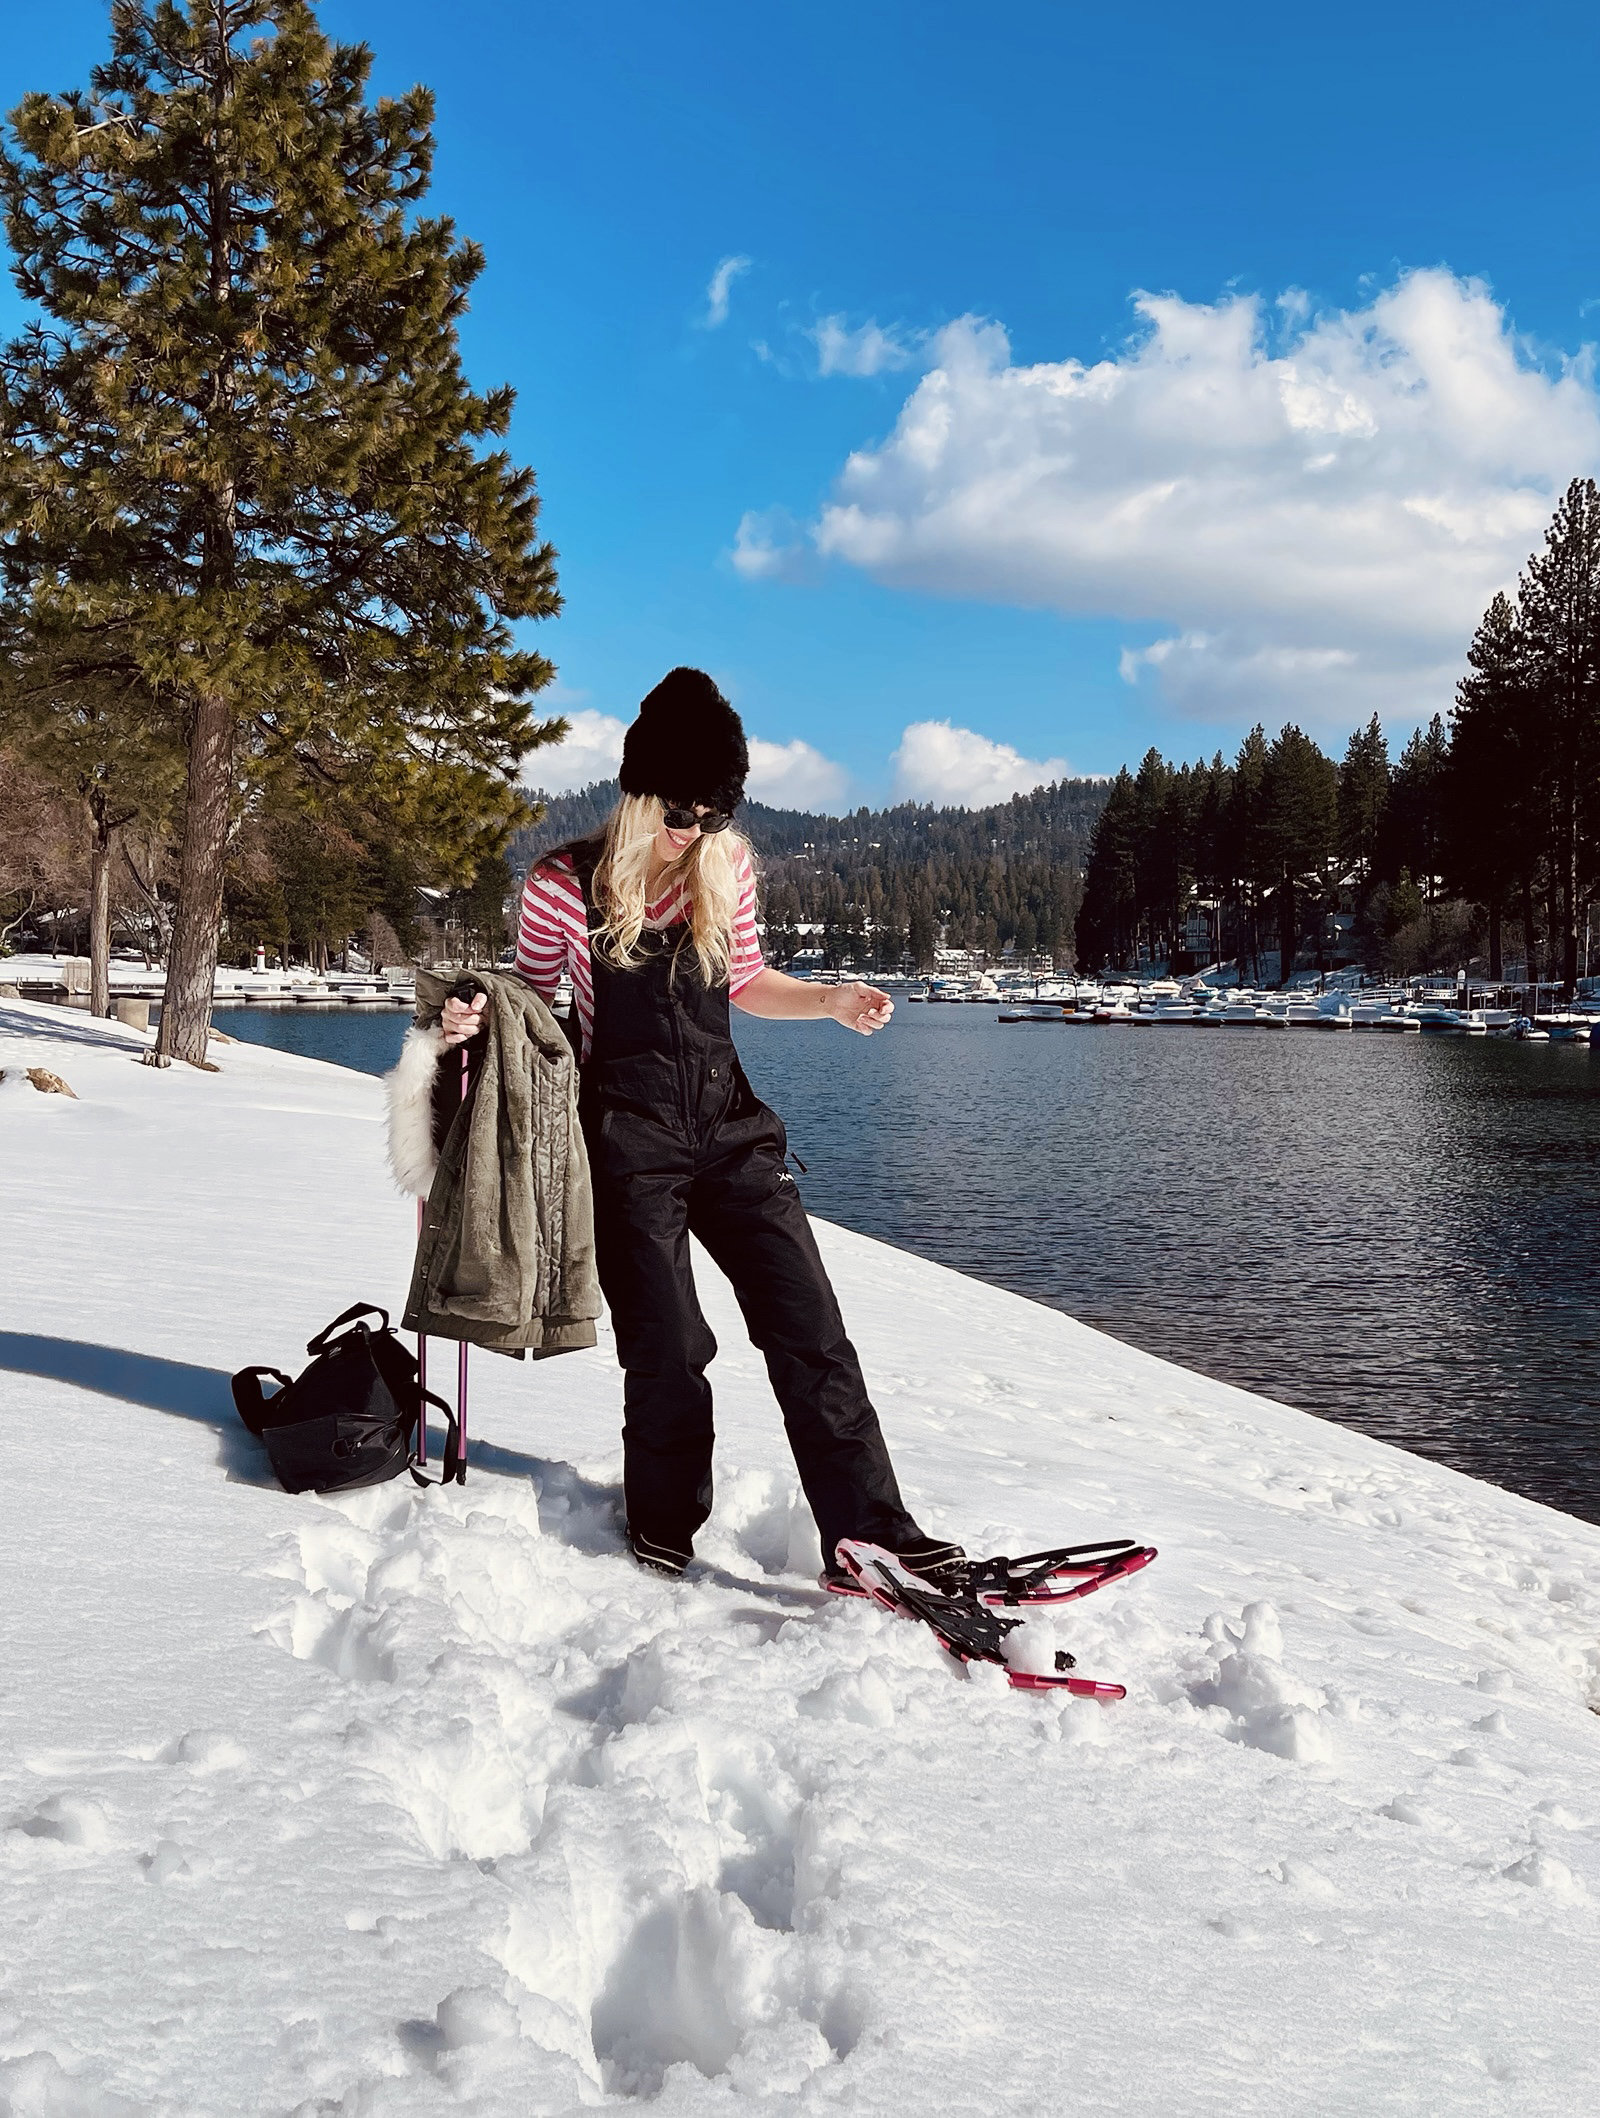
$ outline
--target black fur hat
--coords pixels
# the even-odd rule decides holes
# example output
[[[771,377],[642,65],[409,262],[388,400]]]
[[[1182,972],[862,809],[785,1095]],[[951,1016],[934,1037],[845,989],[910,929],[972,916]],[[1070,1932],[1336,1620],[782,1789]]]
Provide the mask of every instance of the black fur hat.
[[[656,795],[664,800],[731,812],[742,797],[750,760],[740,718],[706,672],[679,666],[668,673],[641,702],[639,714],[626,733],[619,776],[622,792],[632,795]]]

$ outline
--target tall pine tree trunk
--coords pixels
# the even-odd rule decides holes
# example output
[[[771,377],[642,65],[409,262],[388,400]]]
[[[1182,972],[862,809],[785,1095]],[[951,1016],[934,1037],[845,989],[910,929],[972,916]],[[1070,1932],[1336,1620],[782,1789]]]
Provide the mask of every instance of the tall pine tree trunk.
[[[1521,880],[1521,917],[1524,939],[1524,975],[1529,983],[1537,980],[1537,957],[1533,894],[1531,878],[1525,870]]]
[[[197,700],[190,743],[179,888],[158,1039],[148,1063],[165,1066],[175,1057],[196,1065],[205,1065],[213,1001],[228,834],[236,725],[228,696],[208,691]]]
[[[1576,774],[1572,774],[1563,786],[1560,840],[1560,871],[1558,879],[1558,896],[1561,916],[1562,978],[1569,996],[1577,990],[1579,948],[1577,925],[1579,877]]]
[[[1560,906],[1559,857],[1554,857],[1549,865],[1545,890],[1545,931],[1544,968],[1550,971],[1552,982],[1556,975],[1562,929]]]
[[[90,1013],[98,1019],[104,1019],[110,1012],[109,972],[110,926],[110,870],[113,851],[113,835],[102,806],[93,819],[90,848],[90,880],[88,948],[90,967]]]
[[[1293,972],[1297,938],[1296,895],[1293,880],[1285,876],[1280,885],[1279,898],[1280,986],[1285,985]]]
[[[1500,898],[1497,892],[1488,903],[1488,975],[1491,982],[1499,983],[1503,974],[1502,909]]]

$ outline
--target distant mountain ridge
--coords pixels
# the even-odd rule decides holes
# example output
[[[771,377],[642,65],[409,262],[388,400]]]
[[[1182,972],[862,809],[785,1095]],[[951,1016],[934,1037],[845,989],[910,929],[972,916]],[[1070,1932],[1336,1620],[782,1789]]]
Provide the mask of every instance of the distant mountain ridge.
[[[1110,789],[1105,780],[1072,779],[973,810],[909,803],[837,817],[746,802],[738,819],[760,860],[769,953],[781,960],[801,945],[820,946],[827,961],[891,967],[907,956],[927,968],[936,946],[1069,955],[1090,836]],[[597,829],[620,794],[614,779],[558,796],[527,790],[546,810],[539,824],[516,835],[509,850],[513,867],[522,872],[545,850]]]

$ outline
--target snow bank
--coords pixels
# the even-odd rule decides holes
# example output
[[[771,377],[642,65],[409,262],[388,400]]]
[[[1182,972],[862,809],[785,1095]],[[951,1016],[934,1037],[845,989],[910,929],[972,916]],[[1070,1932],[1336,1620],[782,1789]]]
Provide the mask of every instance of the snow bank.
[[[608,1346],[541,1365],[475,1360],[471,1482],[448,1496],[395,1484],[336,1503],[280,1495],[230,1409],[226,1374],[250,1360],[297,1366],[305,1338],[354,1298],[399,1299],[412,1223],[384,1177],[378,1083],[243,1044],[218,1050],[220,1074],[140,1069],[136,1032],[0,1001],[6,1681],[0,1700],[0,2114],[564,2112],[643,2100],[671,2112],[1205,2113],[1568,2112],[1600,2096],[1591,2013],[1600,1913],[1600,1531],[1436,1466],[1135,1352],[1051,1312],[837,1229],[819,1229],[914,1507],[929,1526],[990,1550],[1131,1532],[1162,1547],[1155,1569],[1028,1629],[1030,1656],[1069,1643],[1083,1672],[1129,1683],[1120,1706],[1010,1693],[998,1671],[959,1672],[921,1629],[815,1592],[816,1551],[761,1370],[722,1282],[701,1262],[718,1337],[719,1500],[693,1580],[663,1583],[619,1556],[618,1376]],[[19,1067],[59,1071],[79,1100],[33,1092]]]

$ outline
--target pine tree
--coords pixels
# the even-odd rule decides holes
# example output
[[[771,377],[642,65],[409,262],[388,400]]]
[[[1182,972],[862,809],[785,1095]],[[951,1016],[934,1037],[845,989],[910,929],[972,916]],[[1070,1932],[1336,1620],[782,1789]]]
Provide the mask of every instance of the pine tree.
[[[1161,955],[1173,889],[1171,851],[1166,839],[1167,809],[1175,774],[1153,745],[1142,759],[1133,783],[1133,812],[1132,823],[1135,912],[1136,921],[1135,952],[1141,935],[1151,960]]]
[[[1292,975],[1301,929],[1302,898],[1308,896],[1318,912],[1318,956],[1321,961],[1321,912],[1327,897],[1336,829],[1337,773],[1332,763],[1300,729],[1286,724],[1267,755],[1263,792],[1264,826],[1278,908],[1281,983]]]
[[[1353,878],[1359,905],[1375,879],[1384,819],[1390,792],[1390,763],[1387,741],[1376,713],[1364,729],[1352,732],[1339,771],[1337,795],[1338,853]]]
[[[69,622],[186,732],[181,878],[157,1057],[204,1061],[229,836],[244,785],[273,772],[374,791],[466,874],[526,815],[513,784],[519,758],[562,724],[533,725],[528,700],[554,673],[542,656],[516,647],[511,624],[558,609],[552,549],[537,541],[534,479],[491,443],[508,430],[511,392],[473,393],[461,372],[456,328],[483,257],[443,220],[415,216],[430,179],[432,104],[427,91],[367,102],[368,51],[327,40],[306,0],[113,0],[111,56],[83,91],[24,99],[0,177],[19,289],[42,314],[0,361],[0,582],[13,622]]]
[[[1114,780],[1091,837],[1082,898],[1076,920],[1076,955],[1080,967],[1097,970],[1105,965],[1130,966],[1135,958],[1139,912],[1138,877],[1140,802],[1133,776],[1124,768]]]
[[[1260,913],[1274,876],[1272,849],[1267,826],[1266,793],[1268,746],[1259,722],[1245,737],[1235,762],[1220,836],[1225,871],[1231,879],[1230,893],[1237,908],[1241,965],[1247,941],[1253,983],[1260,979]]]
[[[1218,750],[1205,773],[1196,812],[1194,834],[1196,884],[1212,899],[1212,955],[1219,965],[1223,954],[1222,906],[1230,891],[1225,828],[1234,775]]]
[[[1549,876],[1554,928],[1559,938],[1562,979],[1571,990],[1578,976],[1580,906],[1585,887],[1583,827],[1600,761],[1600,490],[1591,479],[1574,479],[1547,531],[1544,550],[1530,558],[1518,591],[1530,680],[1529,696],[1549,802]]]
[[[938,925],[931,891],[925,883],[915,889],[912,896],[909,923],[908,946],[916,968],[923,972],[933,968],[938,941]]]
[[[1383,851],[1381,863],[1386,879],[1395,882],[1403,872],[1414,878],[1430,902],[1438,893],[1444,854],[1444,800],[1449,741],[1441,716],[1434,715],[1427,726],[1414,732],[1394,769],[1382,835]]]
[[[1532,823],[1536,776],[1528,748],[1529,677],[1525,640],[1510,599],[1495,595],[1468,650],[1469,674],[1458,685],[1443,798],[1445,865],[1448,883],[1484,906],[1488,924],[1488,974],[1495,981],[1503,975],[1503,916],[1515,893],[1518,875],[1535,857]]]

